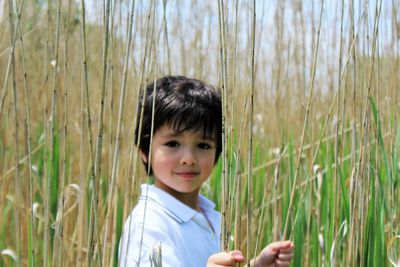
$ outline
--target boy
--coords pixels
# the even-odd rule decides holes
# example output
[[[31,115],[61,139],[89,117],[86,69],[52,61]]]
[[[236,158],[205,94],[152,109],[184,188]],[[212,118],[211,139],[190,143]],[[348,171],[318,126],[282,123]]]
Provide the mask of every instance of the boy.
[[[162,267],[192,267],[233,266],[239,262],[243,262],[244,258],[240,251],[220,252],[220,214],[214,209],[215,205],[199,193],[202,184],[208,179],[221,152],[222,144],[221,136],[222,130],[222,109],[220,93],[211,86],[201,81],[180,76],[168,76],[160,79],[148,86],[144,98],[144,112],[141,130],[139,119],[136,127],[135,140],[142,160],[150,175],[154,177],[154,185],[142,185],[140,198],[125,224],[120,244],[120,266],[151,266],[150,256],[154,247],[161,246]],[[289,266],[292,257],[293,245],[290,241],[270,243],[251,263],[251,266]],[[138,110],[141,111],[141,102]]]

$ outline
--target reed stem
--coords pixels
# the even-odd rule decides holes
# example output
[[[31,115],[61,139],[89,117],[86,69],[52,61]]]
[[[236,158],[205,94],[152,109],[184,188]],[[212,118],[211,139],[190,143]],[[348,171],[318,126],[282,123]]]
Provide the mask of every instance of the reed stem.
[[[287,233],[289,218],[292,214],[294,196],[295,190],[294,190],[297,183],[299,172],[303,147],[309,116],[310,109],[312,101],[314,86],[315,77],[317,61],[318,51],[322,17],[323,12],[324,0],[322,0],[321,5],[317,35],[314,52],[312,69],[311,76],[311,80],[309,88],[309,93],[306,111],[302,133],[301,138],[300,147],[299,151],[296,165],[296,169],[291,192],[289,205],[284,227],[283,236],[285,238],[287,237]]]

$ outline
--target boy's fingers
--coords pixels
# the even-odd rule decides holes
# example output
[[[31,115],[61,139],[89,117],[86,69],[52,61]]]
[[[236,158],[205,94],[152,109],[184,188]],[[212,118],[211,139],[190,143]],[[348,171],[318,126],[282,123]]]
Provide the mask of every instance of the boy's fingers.
[[[234,251],[229,252],[233,257],[235,261],[234,263],[238,262],[242,262],[244,261],[244,257],[241,252],[242,251],[236,250],[232,250]]]
[[[294,248],[295,247],[291,247],[287,248],[279,249],[279,253],[288,254],[293,252]]]
[[[280,251],[293,249],[294,246],[292,242],[290,241],[277,241],[272,243],[268,246],[269,248],[272,252],[276,252]]]
[[[280,249],[278,253],[281,254],[293,254],[294,247],[293,249],[293,247],[289,247],[291,248]]]
[[[215,254],[214,254],[211,256],[210,256],[208,261],[221,266],[233,266],[235,263],[244,261],[244,258],[241,252],[237,250],[235,250],[228,253],[229,252],[223,252]]]
[[[223,265],[231,264],[233,260],[233,258],[231,254],[225,252],[221,252],[221,253],[214,254],[210,256],[208,261],[214,263],[214,264]]]
[[[290,265],[290,261],[283,261],[279,259],[278,259],[276,260],[275,261],[275,266],[282,267],[289,267]]]
[[[292,259],[293,255],[292,253],[285,254],[281,253],[278,255],[278,259],[282,261],[290,261]]]

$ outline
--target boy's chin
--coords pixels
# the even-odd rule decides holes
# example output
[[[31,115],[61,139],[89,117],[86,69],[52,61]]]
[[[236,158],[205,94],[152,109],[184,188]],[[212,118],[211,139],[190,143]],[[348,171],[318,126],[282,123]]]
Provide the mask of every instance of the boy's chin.
[[[191,194],[196,193],[196,194],[200,191],[200,187],[173,187],[167,186],[163,184],[157,184],[156,182],[155,186],[171,194]]]

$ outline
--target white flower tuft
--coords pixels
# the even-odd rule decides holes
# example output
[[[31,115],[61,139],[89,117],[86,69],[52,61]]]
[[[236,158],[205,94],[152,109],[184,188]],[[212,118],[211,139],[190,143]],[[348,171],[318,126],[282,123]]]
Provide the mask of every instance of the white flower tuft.
[[[15,262],[17,260],[17,256],[14,250],[10,249],[5,249],[1,251],[1,254],[7,256],[11,257]]]
[[[257,123],[258,122],[262,122],[263,120],[263,114],[259,113],[255,115],[257,116],[255,116],[256,118]]]
[[[321,249],[321,251],[324,251],[324,241],[322,233],[321,233],[318,235],[319,245]]]
[[[31,167],[34,172],[37,173],[38,171],[38,166],[36,165],[32,165]]]
[[[313,173],[316,174],[318,174],[316,173],[320,170],[320,166],[317,164],[316,163],[313,167]]]
[[[38,210],[39,206],[39,203],[35,202],[32,206],[33,216],[39,218]]]
[[[67,185],[68,188],[70,188],[75,191],[79,194],[80,192],[80,188],[78,184],[74,183],[72,184]]]
[[[278,158],[279,157],[281,152],[279,147],[275,147],[277,148],[270,149],[270,154],[274,156],[276,158]]]

